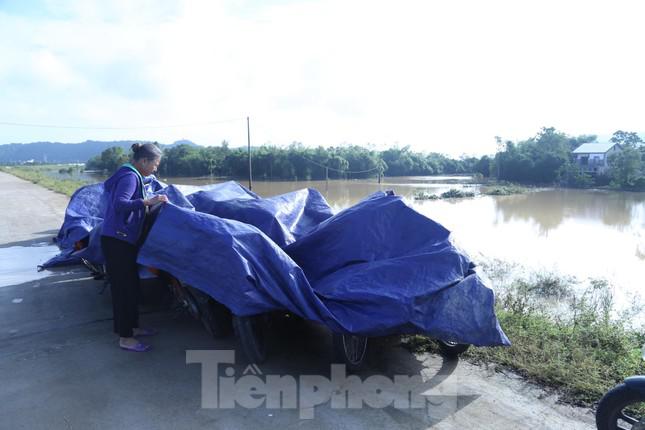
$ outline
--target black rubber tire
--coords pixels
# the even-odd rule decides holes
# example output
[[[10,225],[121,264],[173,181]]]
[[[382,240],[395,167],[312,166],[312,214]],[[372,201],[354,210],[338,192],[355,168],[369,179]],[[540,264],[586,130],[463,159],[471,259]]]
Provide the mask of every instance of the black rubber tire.
[[[233,328],[241,350],[250,363],[259,364],[267,360],[267,332],[268,316],[264,314],[260,315],[242,317],[233,315],[232,320]]]
[[[436,339],[436,341],[441,351],[444,355],[448,357],[453,358],[457,357],[468,349],[471,346],[468,344],[464,344]]]
[[[203,292],[192,287],[188,287],[190,292],[194,298],[199,312],[199,319],[208,332],[215,338],[220,338],[225,337],[231,334],[233,330],[232,323],[232,314],[228,308]]]
[[[200,320],[210,334],[216,338],[222,338],[231,335],[233,331],[232,320],[232,315],[230,311],[227,307],[213,299],[211,297],[204,307],[200,306],[201,317]]]
[[[623,383],[615,387],[605,394],[599,403],[596,413],[596,420],[597,430],[631,429],[632,425],[625,426],[626,421],[619,419],[623,413],[624,409],[631,405],[639,403],[645,403],[645,394],[631,388]],[[637,421],[642,418],[636,418]]]
[[[333,345],[333,350],[334,362],[345,364],[348,371],[356,371],[360,369],[367,355],[368,338],[363,336],[357,336],[346,334],[333,333],[333,337],[332,341]]]

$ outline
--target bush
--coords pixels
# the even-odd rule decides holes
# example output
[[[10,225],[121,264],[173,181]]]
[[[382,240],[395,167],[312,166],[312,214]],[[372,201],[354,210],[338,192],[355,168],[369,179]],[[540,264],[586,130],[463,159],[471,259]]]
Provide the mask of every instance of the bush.
[[[437,200],[441,198],[439,195],[427,193],[425,192],[419,192],[414,194],[414,199],[417,200]]]
[[[610,184],[611,180],[611,176],[605,173],[601,173],[603,174],[598,174],[594,179],[594,185],[597,186],[607,186]]]
[[[528,188],[516,185],[504,185],[491,187],[487,187],[482,190],[482,194],[499,196],[504,195],[522,194],[527,192]]]
[[[474,197],[475,194],[472,192],[459,190],[457,189],[449,189],[451,190],[445,192],[440,195],[442,199],[459,198],[463,198]]]

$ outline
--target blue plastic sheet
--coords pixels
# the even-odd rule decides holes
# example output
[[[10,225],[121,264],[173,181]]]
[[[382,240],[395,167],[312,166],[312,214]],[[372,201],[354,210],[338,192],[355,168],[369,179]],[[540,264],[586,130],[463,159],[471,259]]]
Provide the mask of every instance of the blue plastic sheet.
[[[379,194],[330,218],[284,250],[259,229],[249,224],[166,205],[162,209],[138,257],[139,263],[161,269],[204,292],[230,308],[234,314],[244,316],[276,310],[287,310],[306,319],[322,323],[334,331],[372,336],[400,333],[421,333],[453,341],[478,345],[504,345],[509,344],[494,315],[494,294],[472,270],[473,264],[449,243],[447,230],[409,208],[396,196]],[[302,268],[287,253],[293,249],[305,262],[307,253],[319,255],[315,261],[330,260],[319,270],[314,267]],[[373,233],[364,237],[357,233],[335,248],[326,242],[341,237],[333,235],[353,230]],[[403,223],[410,226],[400,234],[397,230]],[[324,254],[331,249],[338,255]],[[416,237],[407,236],[417,231]],[[332,236],[327,240],[325,231]],[[323,248],[317,246],[321,239]]]
[[[275,243],[282,248],[294,242],[333,215],[332,210],[322,195],[316,189],[304,189],[269,198],[245,198],[222,201],[206,199],[201,194],[199,202],[192,196],[192,200],[197,203],[196,207],[200,211],[223,218],[237,220],[255,226],[269,237]]]
[[[140,264],[164,270],[186,283],[205,292],[228,307],[234,314],[244,316],[277,310],[288,311],[339,332],[373,336],[397,333],[421,333],[446,340],[477,345],[509,345],[494,313],[494,295],[473,269],[473,263],[451,243],[447,229],[415,211],[391,193],[376,193],[358,204],[334,215],[322,196],[316,190],[302,190],[266,199],[261,198],[233,181],[200,188],[157,185],[155,192],[168,195],[172,204],[163,205],[137,259]],[[102,185],[81,188],[71,199],[59,237],[59,244],[71,245],[78,240],[87,240],[88,246],[79,252],[68,247],[48,263],[59,264],[85,258],[93,262],[102,262],[99,239],[102,216]]]
[[[197,211],[208,213],[215,203],[230,200],[243,200],[258,199],[259,196],[234,181],[229,181],[223,183],[210,185],[199,187],[181,186],[179,189],[187,194],[188,199]]]
[[[103,183],[99,183],[80,187],[72,196],[65,212],[65,218],[56,238],[56,243],[61,249],[66,250],[74,248],[75,243],[86,238],[89,232],[97,225],[102,223],[106,202],[104,195]]]
[[[343,211],[321,223],[307,235],[286,248],[286,251],[303,269],[311,281],[315,281],[348,265],[384,260],[397,257],[431,251],[436,247],[445,247],[448,242],[450,232],[441,225],[418,213],[404,203],[400,196],[396,196],[391,193],[377,192],[361,202]]]
[[[96,264],[103,264],[104,260],[100,245],[100,227],[103,221],[105,209],[107,205],[107,197],[104,191],[103,182],[80,187],[72,196],[66,209],[63,223],[54,241],[62,252],[41,265],[39,269],[68,265],[79,264],[82,258]],[[192,208],[191,204],[181,192],[173,185],[169,186],[158,180],[152,175],[144,179],[147,194],[165,194],[173,204],[183,207]]]

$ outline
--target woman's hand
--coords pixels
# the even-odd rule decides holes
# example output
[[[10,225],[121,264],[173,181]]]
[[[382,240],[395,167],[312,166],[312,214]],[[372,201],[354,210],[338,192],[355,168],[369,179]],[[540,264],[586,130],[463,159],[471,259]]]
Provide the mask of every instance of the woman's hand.
[[[156,195],[151,198],[143,200],[145,206],[152,206],[158,203],[163,203],[168,202],[168,199],[166,195]]]

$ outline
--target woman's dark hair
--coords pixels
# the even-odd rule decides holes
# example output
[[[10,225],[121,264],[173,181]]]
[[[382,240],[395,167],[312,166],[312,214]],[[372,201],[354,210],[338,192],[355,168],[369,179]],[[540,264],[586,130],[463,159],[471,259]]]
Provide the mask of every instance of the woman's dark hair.
[[[130,147],[133,153],[132,157],[135,162],[141,159],[148,159],[153,160],[162,157],[162,152],[157,145],[147,142],[149,143],[135,143]]]

